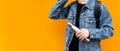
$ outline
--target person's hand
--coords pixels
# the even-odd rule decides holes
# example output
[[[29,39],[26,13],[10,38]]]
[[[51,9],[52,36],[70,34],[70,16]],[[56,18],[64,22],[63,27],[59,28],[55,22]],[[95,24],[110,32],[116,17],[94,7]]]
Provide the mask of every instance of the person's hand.
[[[83,28],[79,31],[75,33],[77,34],[75,34],[77,38],[83,41],[85,39],[89,37],[89,30],[84,28]]]

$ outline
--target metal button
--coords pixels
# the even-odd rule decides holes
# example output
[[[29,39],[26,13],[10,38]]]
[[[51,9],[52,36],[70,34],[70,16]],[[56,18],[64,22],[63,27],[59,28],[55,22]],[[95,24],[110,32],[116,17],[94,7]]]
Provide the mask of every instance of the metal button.
[[[91,23],[93,23],[92,19],[90,22]]]
[[[94,38],[93,34],[91,37]]]
[[[85,14],[82,13],[81,15],[83,16]]]

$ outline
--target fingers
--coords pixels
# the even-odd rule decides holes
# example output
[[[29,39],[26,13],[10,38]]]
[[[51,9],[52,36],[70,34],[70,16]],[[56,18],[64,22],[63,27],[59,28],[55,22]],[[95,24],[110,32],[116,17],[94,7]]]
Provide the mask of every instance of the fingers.
[[[85,36],[84,32],[80,32],[82,33],[79,35],[78,34],[78,38],[83,41],[86,37]]]
[[[76,32],[76,36],[78,36],[80,34],[82,34],[80,33],[84,30],[79,30],[81,31]]]
[[[82,40],[82,41],[86,39],[89,35],[87,32],[89,32],[85,29],[82,29],[75,34],[78,39]]]
[[[80,31],[76,32],[76,36],[81,33],[81,29]]]
[[[77,37],[80,39],[84,38],[84,33],[81,33],[81,36]]]
[[[83,36],[84,37],[80,38],[82,41],[87,37]]]
[[[83,30],[80,30],[80,31],[76,33],[76,37],[79,39],[83,39],[84,38],[84,34]]]
[[[79,31],[81,32],[76,33],[76,37],[80,37],[83,33],[83,31]]]

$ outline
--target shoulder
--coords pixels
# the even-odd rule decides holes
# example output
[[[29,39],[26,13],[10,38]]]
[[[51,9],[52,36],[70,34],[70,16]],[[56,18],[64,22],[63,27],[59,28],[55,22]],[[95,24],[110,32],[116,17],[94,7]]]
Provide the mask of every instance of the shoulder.
[[[102,3],[101,4],[101,9],[104,10],[108,10],[106,6]]]

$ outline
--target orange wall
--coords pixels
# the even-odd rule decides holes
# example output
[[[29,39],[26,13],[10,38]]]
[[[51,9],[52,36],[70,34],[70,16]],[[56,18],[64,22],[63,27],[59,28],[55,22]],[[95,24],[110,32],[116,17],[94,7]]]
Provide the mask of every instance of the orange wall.
[[[0,51],[63,51],[64,49],[64,44],[66,21],[65,19],[59,20],[52,20],[48,18],[48,15],[51,8],[55,3],[58,0],[0,0]],[[120,6],[120,0],[102,0],[102,2],[106,5],[109,10],[112,17],[115,30],[114,36],[112,38],[105,40],[104,39],[101,43],[103,51],[120,51],[120,31],[120,21],[119,16],[120,10],[119,4]],[[69,3],[74,0],[71,0],[67,3]]]

